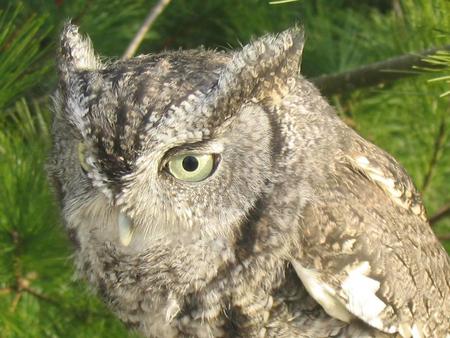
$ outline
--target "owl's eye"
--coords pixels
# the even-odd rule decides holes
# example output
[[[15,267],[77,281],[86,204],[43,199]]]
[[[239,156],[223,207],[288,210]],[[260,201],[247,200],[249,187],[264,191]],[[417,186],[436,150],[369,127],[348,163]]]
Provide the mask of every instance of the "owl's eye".
[[[167,166],[170,173],[176,178],[183,181],[196,182],[202,181],[211,175],[215,168],[215,158],[213,154],[196,154],[184,153],[186,154],[177,155],[171,158]]]
[[[87,162],[86,159],[86,152],[87,148],[85,144],[86,143],[80,142],[78,144],[78,157],[80,164],[81,167],[85,173],[89,172],[91,169],[91,168]]]

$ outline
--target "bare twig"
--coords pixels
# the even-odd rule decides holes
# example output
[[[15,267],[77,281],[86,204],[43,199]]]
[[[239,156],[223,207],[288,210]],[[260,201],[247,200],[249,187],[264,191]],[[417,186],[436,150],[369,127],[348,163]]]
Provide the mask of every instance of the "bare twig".
[[[8,294],[12,292],[12,289],[8,287],[2,287],[4,288],[0,288],[0,296],[6,294]]]
[[[450,233],[446,233],[448,234],[439,235],[437,236],[439,240],[443,241],[450,240]]]
[[[15,294],[13,300],[10,306],[10,312],[15,312],[18,304],[19,304],[20,299],[22,295],[22,292],[18,292],[16,293]]]
[[[299,0],[277,0],[275,1],[270,1],[269,4],[272,5],[284,4],[292,2],[295,2]]]
[[[159,0],[157,4],[151,9],[142,25],[129,45],[122,57],[122,59],[128,59],[132,57],[135,53],[144,38],[145,35],[157,18],[163,11],[168,4],[169,4],[171,0]]]
[[[64,308],[64,306],[57,301],[43,294],[38,292],[31,288],[27,287],[23,288],[23,291],[26,292],[35,297],[38,299],[53,305],[58,307],[60,308]]]
[[[433,54],[440,50],[450,50],[450,45],[439,48],[435,48],[416,53],[412,53],[371,64],[352,70],[335,74],[323,75],[310,80],[319,88],[323,95],[330,96],[336,94],[341,94],[361,88],[385,84],[404,77],[418,74],[420,72],[413,69],[413,66],[425,68],[432,68],[432,65],[424,61],[423,58]]]
[[[432,154],[427,171],[424,178],[421,190],[423,194],[428,188],[435,169],[438,161],[439,154],[443,146],[445,138],[445,119],[443,115],[440,122],[439,127],[435,140]]]
[[[444,218],[450,216],[450,202],[448,202],[448,203],[441,207],[436,213],[431,216],[430,215],[429,221],[432,226]]]

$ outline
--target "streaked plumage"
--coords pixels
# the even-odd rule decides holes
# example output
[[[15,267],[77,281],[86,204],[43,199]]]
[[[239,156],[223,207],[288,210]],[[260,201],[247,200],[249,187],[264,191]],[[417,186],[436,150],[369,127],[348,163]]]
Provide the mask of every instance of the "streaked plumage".
[[[298,73],[304,33],[298,28],[256,40],[239,51],[229,53],[203,50],[167,52],[104,64],[95,56],[89,40],[82,38],[75,26],[68,24],[63,30],[58,61],[60,85],[55,98],[54,145],[50,166],[50,174],[58,191],[66,227],[76,244],[76,264],[81,275],[90,281],[121,320],[150,337],[450,337],[450,259],[429,227],[420,197],[403,168],[389,155],[360,137],[342,122],[314,87]]]

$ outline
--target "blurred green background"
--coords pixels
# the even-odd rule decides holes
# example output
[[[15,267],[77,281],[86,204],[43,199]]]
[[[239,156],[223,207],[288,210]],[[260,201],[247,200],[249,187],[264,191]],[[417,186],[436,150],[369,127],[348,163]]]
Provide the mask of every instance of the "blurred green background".
[[[47,182],[44,168],[50,143],[49,126],[51,118],[50,95],[56,86],[55,55],[57,37],[64,21],[70,18],[92,37],[97,52],[106,57],[118,57],[122,54],[156,1],[132,0],[44,0],[0,1],[0,337],[132,337],[83,282],[75,279],[70,245],[62,228],[55,201]],[[173,0],[152,27],[139,49],[139,53],[154,53],[164,49],[193,48],[200,45],[217,49],[232,49],[266,32],[278,32],[299,22],[305,26],[307,39],[303,60],[302,73],[310,78],[345,71],[389,58],[450,44],[450,2],[446,0],[303,0],[282,4],[269,4],[268,0]],[[450,206],[450,96],[440,96],[449,90],[450,55],[442,56],[443,68],[436,72],[416,71],[416,75],[373,87],[357,89],[328,97],[343,119],[365,137],[394,155],[407,169],[423,196],[429,216]],[[450,216],[448,211],[432,226],[450,252]],[[428,82],[435,77],[445,77],[440,81]]]

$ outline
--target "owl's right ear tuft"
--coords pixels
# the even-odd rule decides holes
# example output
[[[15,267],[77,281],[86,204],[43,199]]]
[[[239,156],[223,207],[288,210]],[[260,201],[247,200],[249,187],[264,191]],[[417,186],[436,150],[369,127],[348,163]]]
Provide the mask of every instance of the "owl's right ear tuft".
[[[96,55],[92,46],[92,43],[89,37],[83,37],[78,31],[78,27],[70,23],[70,21],[65,24],[60,37],[60,43],[58,57],[58,66],[60,74],[64,80],[68,79],[70,74],[76,71],[102,69],[102,64]]]

